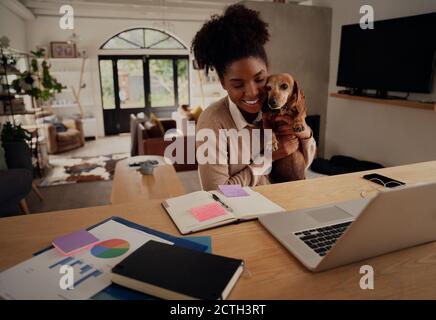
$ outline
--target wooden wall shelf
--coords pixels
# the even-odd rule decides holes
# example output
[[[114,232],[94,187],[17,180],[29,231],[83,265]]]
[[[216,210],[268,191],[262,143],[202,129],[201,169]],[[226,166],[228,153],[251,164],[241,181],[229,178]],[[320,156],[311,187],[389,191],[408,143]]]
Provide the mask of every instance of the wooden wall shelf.
[[[416,101],[403,100],[399,99],[398,100],[394,99],[384,99],[368,97],[360,96],[346,95],[348,94],[331,93],[330,96],[332,97],[344,99],[361,101],[373,103],[389,105],[405,107],[421,109],[433,111],[436,111],[436,103],[424,103]]]

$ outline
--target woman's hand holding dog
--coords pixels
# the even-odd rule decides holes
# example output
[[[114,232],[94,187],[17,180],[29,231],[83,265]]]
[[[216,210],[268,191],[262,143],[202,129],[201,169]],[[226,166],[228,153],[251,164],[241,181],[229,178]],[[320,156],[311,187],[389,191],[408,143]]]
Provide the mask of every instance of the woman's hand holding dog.
[[[282,136],[277,136],[278,144],[278,148],[277,150],[272,152],[272,159],[273,161],[284,158],[289,155],[298,150],[299,148],[299,139],[294,135],[280,135]]]
[[[307,124],[304,124],[304,130],[299,132],[294,131],[295,136],[296,136],[300,139],[307,139],[311,137],[312,136],[312,132],[310,128],[310,127],[307,126]]]
[[[272,152],[272,160],[274,161],[285,157],[291,154],[299,149],[299,145],[300,139],[308,139],[312,136],[312,132],[309,126],[308,127],[306,123],[304,126],[304,130],[300,132],[293,132],[288,134],[276,135],[278,149]]]

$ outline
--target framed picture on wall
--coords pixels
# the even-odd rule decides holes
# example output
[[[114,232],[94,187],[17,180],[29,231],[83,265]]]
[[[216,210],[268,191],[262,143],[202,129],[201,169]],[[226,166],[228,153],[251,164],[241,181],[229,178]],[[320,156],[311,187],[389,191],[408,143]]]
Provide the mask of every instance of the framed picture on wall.
[[[54,58],[76,58],[76,49],[75,44],[73,44],[66,42],[52,42],[50,43],[51,51],[51,57]]]

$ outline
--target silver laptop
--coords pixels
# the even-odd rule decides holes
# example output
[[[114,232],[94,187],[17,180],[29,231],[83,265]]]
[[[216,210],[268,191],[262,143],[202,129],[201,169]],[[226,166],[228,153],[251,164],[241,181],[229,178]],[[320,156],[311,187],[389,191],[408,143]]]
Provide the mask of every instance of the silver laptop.
[[[382,191],[372,199],[363,199],[344,202],[322,207],[267,215],[259,217],[261,224],[276,238],[299,260],[309,269],[313,271],[321,271],[390,252],[436,240],[436,183],[404,186]]]

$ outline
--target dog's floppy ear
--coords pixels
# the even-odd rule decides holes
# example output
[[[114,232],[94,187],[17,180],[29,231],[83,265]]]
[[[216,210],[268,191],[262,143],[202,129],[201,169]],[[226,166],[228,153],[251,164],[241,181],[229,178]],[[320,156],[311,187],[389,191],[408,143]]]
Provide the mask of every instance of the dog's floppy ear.
[[[261,108],[261,111],[264,113],[271,112],[271,110],[268,105],[268,98],[265,98],[265,100]]]
[[[301,91],[298,83],[294,78],[294,85],[292,93],[289,98],[288,103],[288,104],[291,108],[292,106],[300,104],[303,99],[304,99],[304,95],[302,91]]]
[[[271,112],[271,110],[268,105],[268,97],[267,97],[266,97],[261,109],[261,111],[267,113],[267,112]],[[269,75],[267,78],[266,82],[265,87],[267,83],[268,85],[268,82],[272,75]],[[268,93],[265,88],[264,91],[265,89],[264,94],[267,96],[268,96]]]

